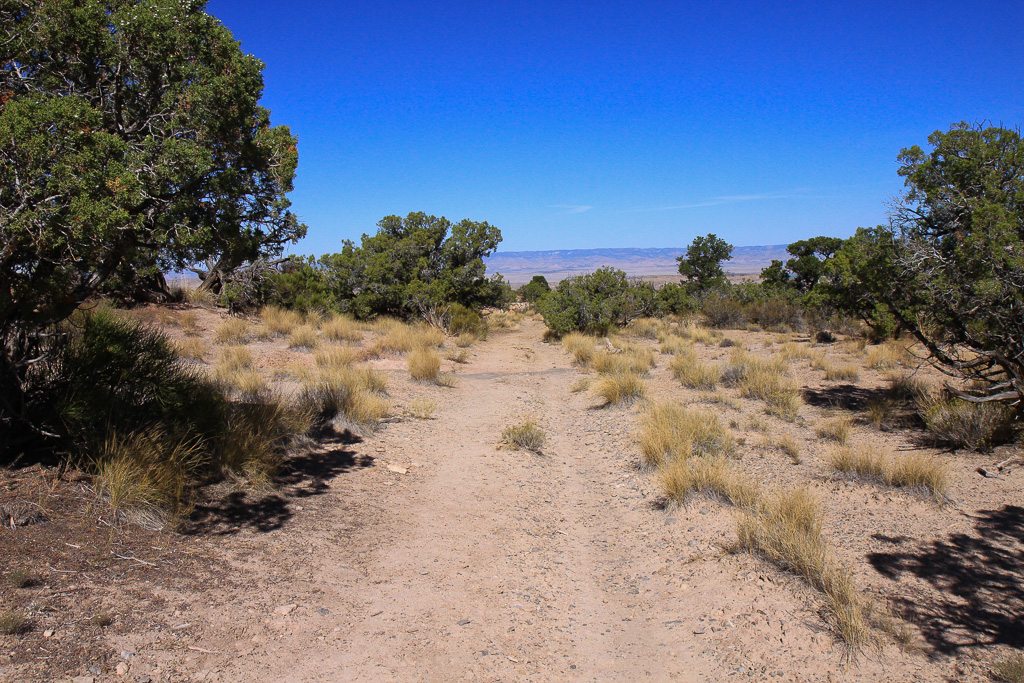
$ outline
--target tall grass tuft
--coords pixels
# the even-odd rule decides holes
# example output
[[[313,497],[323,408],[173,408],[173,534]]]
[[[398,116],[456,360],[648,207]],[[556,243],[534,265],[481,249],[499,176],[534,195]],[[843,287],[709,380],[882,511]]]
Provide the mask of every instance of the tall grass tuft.
[[[441,360],[439,355],[433,350],[426,348],[421,348],[413,351],[408,355],[407,362],[408,369],[412,378],[419,381],[435,381],[440,373]]]
[[[978,451],[988,450],[994,445],[1010,440],[1013,435],[1014,411],[1009,407],[999,403],[973,403],[954,398],[927,398],[919,401],[918,410],[927,428],[939,442],[957,448],[966,448]]]
[[[245,341],[250,329],[249,323],[245,319],[232,317],[226,320],[220,325],[216,329],[214,333],[214,341],[218,344],[243,344]]]
[[[373,429],[391,412],[390,402],[384,394],[386,382],[382,374],[371,369],[348,366],[326,366],[303,377],[299,403],[322,423],[330,421],[340,414],[358,427]]]
[[[839,472],[848,473],[894,487],[918,488],[927,492],[940,501],[944,500],[949,486],[949,470],[947,464],[935,456],[922,453],[910,453],[900,456],[894,457],[869,447],[860,448],[838,448],[830,454],[828,460],[830,467]]]
[[[342,315],[334,315],[323,322],[320,327],[321,332],[327,340],[338,342],[360,342],[363,337],[363,331],[357,322],[348,316]]]
[[[259,315],[266,327],[274,333],[284,336],[290,335],[294,329],[303,324],[303,316],[299,312],[292,310],[284,309],[277,306],[266,306],[260,310]]]
[[[845,416],[839,416],[828,419],[816,427],[816,434],[821,438],[831,440],[843,445],[847,443],[853,428],[853,422],[852,418]]]
[[[704,410],[690,410],[675,402],[656,402],[647,407],[641,415],[638,441],[645,464],[652,466],[662,466],[671,460],[688,458],[692,456],[706,456],[729,455],[734,451],[734,439],[715,414]]]
[[[294,328],[288,336],[288,340],[287,344],[288,348],[309,349],[314,349],[320,344],[320,337],[316,328],[308,324],[303,324]]]
[[[588,366],[594,357],[597,340],[591,336],[576,332],[572,332],[563,336],[562,343],[565,350],[573,356],[575,364],[581,366]]]
[[[546,440],[543,430],[532,420],[528,420],[519,424],[506,426],[502,435],[502,440],[509,448],[529,450],[539,454]]]
[[[646,395],[647,387],[642,376],[631,372],[624,372],[615,374],[603,375],[593,385],[593,394],[602,399],[606,407],[616,405],[623,402],[628,402]]]

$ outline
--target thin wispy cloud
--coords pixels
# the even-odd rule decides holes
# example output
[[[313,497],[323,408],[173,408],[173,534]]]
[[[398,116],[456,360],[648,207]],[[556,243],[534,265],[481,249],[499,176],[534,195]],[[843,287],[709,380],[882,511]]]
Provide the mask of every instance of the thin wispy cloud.
[[[653,207],[647,207],[636,209],[638,211],[665,211],[718,206],[777,199],[788,199],[805,196],[799,192],[790,192],[788,193],[766,193],[756,194],[726,195],[714,197],[701,201],[676,205]]]
[[[547,208],[561,209],[558,213],[563,215],[568,214],[577,214],[586,212],[594,208],[593,206],[589,205],[547,205]]]

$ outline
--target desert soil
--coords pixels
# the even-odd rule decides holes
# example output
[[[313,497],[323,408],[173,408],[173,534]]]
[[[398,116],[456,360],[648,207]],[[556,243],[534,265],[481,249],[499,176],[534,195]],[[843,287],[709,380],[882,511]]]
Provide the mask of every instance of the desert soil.
[[[410,382],[401,357],[372,361],[389,374],[389,391],[399,407],[426,396],[439,406],[430,420],[400,419],[369,435],[343,434],[291,461],[278,490],[260,493],[239,488],[203,502],[181,532],[137,536],[129,543],[94,521],[104,515],[90,502],[81,518],[100,533],[78,533],[79,545],[102,547],[103,560],[85,562],[71,546],[48,555],[36,587],[3,590],[3,598],[35,609],[36,624],[28,635],[0,636],[0,679],[47,680],[85,676],[98,680],[179,681],[344,681],[670,680],[905,681],[987,680],[992,658],[1024,643],[1022,469],[988,480],[973,471],[1007,455],[955,454],[950,503],[942,507],[922,496],[834,476],[825,467],[826,445],[814,435],[813,424],[842,409],[839,386],[795,360],[793,372],[808,389],[800,420],[791,424],[763,415],[763,404],[736,398],[737,408],[706,403],[743,439],[738,465],[768,487],[808,484],[827,508],[826,535],[865,591],[907,618],[915,635],[911,649],[888,644],[853,655],[835,638],[818,595],[801,580],[750,554],[733,552],[736,512],[715,500],[700,497],[685,507],[665,508],[653,476],[641,468],[635,437],[640,404],[602,408],[590,393],[570,390],[584,376],[559,345],[541,342],[542,323],[526,318],[516,330],[492,333],[456,371],[457,385],[449,388]],[[4,551],[29,553],[70,540],[53,534],[61,511],[51,511],[51,522],[1,531]],[[548,436],[540,454],[501,447],[503,428],[532,417]],[[650,378],[651,396],[700,403],[700,393],[682,389],[660,356]],[[910,433],[881,433],[861,424],[853,437],[901,451],[927,448]],[[66,623],[62,616],[84,600],[114,617],[110,626]],[[780,452],[756,447],[765,432],[792,435],[802,447],[799,465]],[[7,473],[6,499],[22,494],[31,472]],[[727,332],[728,336],[764,354],[763,333]],[[862,370],[861,392],[883,385],[877,372]],[[698,347],[704,360],[727,357],[728,349]],[[50,487],[85,492],[87,483],[61,480]]]

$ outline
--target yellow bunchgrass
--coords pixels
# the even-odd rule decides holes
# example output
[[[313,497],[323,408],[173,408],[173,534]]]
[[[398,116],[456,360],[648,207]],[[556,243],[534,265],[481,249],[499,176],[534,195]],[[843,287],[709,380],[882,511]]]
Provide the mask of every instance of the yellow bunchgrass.
[[[889,370],[901,367],[912,367],[914,359],[905,345],[898,342],[890,341],[872,347],[868,350],[866,363],[868,367],[877,370]]]
[[[694,355],[682,353],[674,357],[669,366],[673,374],[684,386],[695,389],[707,391],[713,390],[722,379],[722,370],[717,364],[704,364],[697,361]]]
[[[676,335],[668,335],[663,338],[661,342],[660,351],[663,354],[684,354],[693,353],[693,342]]]
[[[446,348],[443,353],[443,357],[447,360],[460,364],[467,363],[470,355],[468,350],[463,348]]]
[[[348,366],[361,359],[362,355],[361,351],[356,347],[337,344],[326,344],[316,349],[314,356],[315,363],[319,366],[336,366],[341,367]]]
[[[198,315],[193,311],[186,311],[181,314],[178,319],[178,324],[184,335],[191,337],[195,337],[201,335],[202,331],[198,323]]]
[[[196,337],[189,337],[174,343],[176,353],[183,358],[194,360],[202,360],[205,355],[209,350],[208,346],[203,340]]]
[[[196,287],[187,287],[182,290],[185,301],[190,304],[202,307],[213,307],[216,303],[216,297],[208,288]]]
[[[293,330],[303,324],[303,316],[299,312],[282,308],[275,306],[267,306],[260,310],[259,315],[266,327],[275,333],[285,336],[289,335]]]
[[[789,341],[782,344],[781,351],[781,356],[788,361],[795,359],[806,359],[811,358],[813,353],[809,345],[805,344]]]
[[[630,322],[625,329],[626,334],[638,337],[652,339],[659,339],[660,336],[665,334],[668,328],[668,323],[663,320],[655,318],[639,318]]]
[[[644,463],[650,466],[662,466],[670,460],[695,456],[714,456],[731,454],[734,448],[734,439],[715,414],[705,410],[692,410],[674,402],[657,402],[648,406],[641,415],[638,439]]]
[[[946,462],[934,455],[918,452],[897,456],[893,456],[870,447],[849,448],[836,448],[828,457],[828,463],[835,471],[853,474],[895,487],[918,488],[925,490],[939,500],[944,500],[949,484],[949,469]]]
[[[974,403],[955,398],[926,396],[917,399],[917,409],[927,428],[939,441],[957,448],[967,448],[980,451],[985,450],[996,444],[1009,439],[1015,414],[1012,408],[1000,403]]]
[[[697,457],[695,458],[670,460],[658,471],[658,478],[662,489],[669,501],[676,504],[683,504],[691,494],[700,493],[718,498],[724,501],[742,508],[755,508],[761,496],[758,487],[730,465],[725,457]]]
[[[859,370],[856,366],[849,364],[837,364],[827,363],[824,368],[825,376],[828,381],[856,381],[859,377]]]
[[[788,434],[783,435],[767,436],[762,440],[761,448],[779,450],[789,456],[794,464],[800,464],[800,447],[792,435]]]
[[[244,343],[250,327],[249,323],[245,320],[241,318],[229,318],[216,328],[214,335],[214,341],[218,344],[240,344]]]
[[[844,446],[848,441],[853,429],[853,419],[847,416],[837,416],[828,419],[816,427],[816,434],[821,438],[834,441]]]
[[[741,516],[737,529],[740,547],[759,554],[802,577],[810,584],[823,593],[840,637],[852,648],[857,649],[872,642],[870,604],[858,591],[849,570],[842,566],[831,551],[822,533],[822,517],[818,503],[805,488],[778,493],[762,499],[758,504]]]
[[[497,329],[512,330],[516,329],[525,316],[521,313],[517,311],[504,311],[500,310],[486,314],[485,319],[488,328],[493,329]]]
[[[466,332],[458,335],[455,339],[456,346],[460,348],[466,348],[472,346],[477,340],[477,334]]]
[[[314,349],[320,344],[320,337],[316,328],[308,324],[303,324],[294,328],[289,335],[287,343],[288,348],[297,348]]]
[[[441,358],[435,351],[425,348],[420,348],[409,353],[407,360],[407,366],[412,378],[421,381],[434,381],[440,372]]]
[[[389,321],[384,328],[384,335],[382,341],[383,351],[398,353],[405,353],[415,350],[441,346],[444,342],[445,337],[443,332],[426,324],[406,324],[394,321]]]
[[[222,347],[214,369],[216,376],[225,375],[245,369],[251,368],[254,364],[255,360],[251,351],[244,346],[235,345]]]
[[[414,418],[425,420],[431,418],[437,407],[436,403],[431,399],[424,397],[417,397],[410,402],[408,411]]]
[[[645,395],[647,390],[646,383],[641,375],[630,372],[602,375],[592,386],[592,391],[595,396],[604,400],[604,406],[616,405],[622,402],[634,400]]]
[[[647,374],[654,363],[652,350],[644,348],[628,346],[618,352],[613,352],[606,350],[601,350],[595,353],[590,362],[591,366],[600,374],[618,374],[628,372],[639,374]]]
[[[589,389],[591,382],[589,378],[583,377],[574,381],[570,387],[570,391],[574,393],[578,393]]]
[[[363,331],[357,322],[349,316],[343,315],[334,315],[323,322],[320,327],[321,332],[327,340],[339,342],[358,342],[362,340],[363,336]]]
[[[301,404],[320,417],[321,421],[327,421],[340,414],[359,426],[374,427],[391,413],[390,401],[383,394],[386,387],[386,380],[378,371],[352,366],[324,366],[302,378]]]
[[[596,338],[576,332],[572,332],[563,336],[562,340],[562,344],[566,351],[572,355],[574,359],[574,363],[580,366],[588,366],[595,354]]]
[[[736,385],[743,397],[760,399],[764,401],[768,413],[790,421],[795,419],[802,403],[798,389],[785,375],[789,363],[782,356],[762,357],[753,355],[738,347],[732,353],[729,364],[722,376],[723,383]]]

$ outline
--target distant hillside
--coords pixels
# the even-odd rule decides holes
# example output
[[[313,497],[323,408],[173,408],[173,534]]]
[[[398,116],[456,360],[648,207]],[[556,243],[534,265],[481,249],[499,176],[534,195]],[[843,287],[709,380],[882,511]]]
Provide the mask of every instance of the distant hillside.
[[[534,275],[544,275],[551,283],[573,275],[592,271],[602,266],[609,266],[623,270],[630,276],[645,276],[674,275],[678,273],[677,257],[685,253],[686,247],[678,248],[634,248],[540,251],[498,252],[486,261],[488,272],[499,272],[514,285],[526,282]],[[789,256],[785,251],[786,245],[736,247],[733,252],[733,258],[724,265],[729,274],[757,274],[774,259],[784,260]]]

